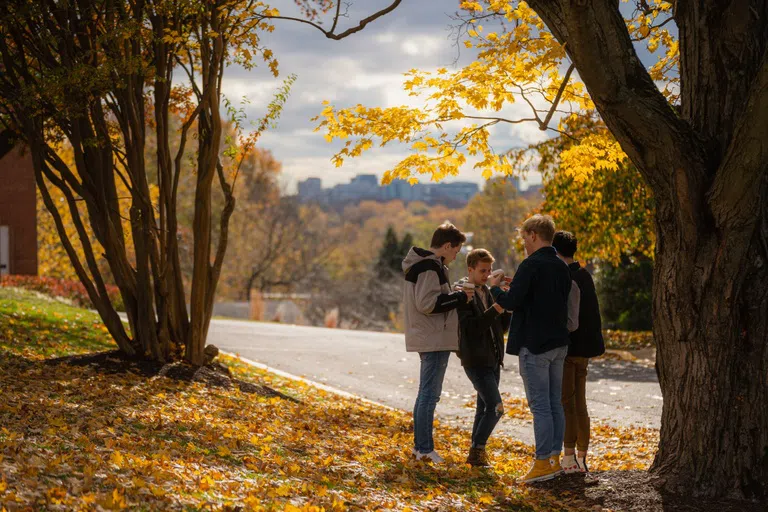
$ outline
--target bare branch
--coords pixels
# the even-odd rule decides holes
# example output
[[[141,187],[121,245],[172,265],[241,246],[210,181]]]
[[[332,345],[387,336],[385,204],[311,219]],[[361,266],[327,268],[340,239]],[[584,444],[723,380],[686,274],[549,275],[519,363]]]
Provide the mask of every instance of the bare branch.
[[[461,118],[467,119],[480,120],[485,120],[494,121],[493,125],[499,122],[511,124],[519,124],[525,122],[538,121],[538,116],[536,119],[532,118],[524,118],[513,120],[505,118],[496,117],[476,116],[470,116],[466,115]],[[441,122],[444,120],[440,120]]]
[[[572,73],[575,68],[575,66],[572,62],[568,69],[557,93],[556,97],[555,97],[550,110],[540,127],[542,131],[546,130],[551,119],[566,87]]]
[[[392,4],[368,17],[363,19],[354,27],[348,29],[338,34],[333,32],[337,24],[339,10],[337,5],[337,14],[335,17],[332,30],[326,30],[320,25],[308,20],[294,17],[280,16],[265,16],[259,15],[255,17],[258,19],[276,19],[294,21],[312,26],[322,32],[327,38],[335,40],[340,40],[348,36],[363,30],[368,24],[385,15],[391,12],[398,7],[402,0],[394,0]]]

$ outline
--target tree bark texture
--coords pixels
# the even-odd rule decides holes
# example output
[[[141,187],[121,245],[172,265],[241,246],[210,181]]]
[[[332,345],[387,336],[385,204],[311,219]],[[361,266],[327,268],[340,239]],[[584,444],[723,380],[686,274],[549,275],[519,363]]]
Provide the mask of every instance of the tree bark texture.
[[[654,281],[654,336],[657,347],[657,370],[664,399],[659,450],[651,471],[667,490],[713,496],[734,495],[766,500],[768,491],[768,253],[768,0],[675,1],[675,17],[680,33],[681,106],[679,115],[666,101],[637,57],[617,3],[600,0],[531,0],[531,4],[566,49],[604,121],[653,190],[657,207],[657,239]]]

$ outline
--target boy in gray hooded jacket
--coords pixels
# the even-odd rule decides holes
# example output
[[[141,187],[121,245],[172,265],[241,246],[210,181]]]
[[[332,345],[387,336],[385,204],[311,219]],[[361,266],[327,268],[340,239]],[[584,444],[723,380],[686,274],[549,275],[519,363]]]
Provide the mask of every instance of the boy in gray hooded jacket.
[[[412,247],[401,265],[405,275],[404,298],[406,351],[419,353],[421,362],[419,389],[414,408],[414,442],[413,455],[418,459],[425,459],[438,463],[445,461],[434,449],[432,427],[436,405],[439,400],[450,353],[458,350],[458,335],[459,329],[457,308],[473,298],[473,291],[452,291],[446,265],[454,260],[467,237],[452,224],[447,223],[438,227],[433,235],[429,250]]]

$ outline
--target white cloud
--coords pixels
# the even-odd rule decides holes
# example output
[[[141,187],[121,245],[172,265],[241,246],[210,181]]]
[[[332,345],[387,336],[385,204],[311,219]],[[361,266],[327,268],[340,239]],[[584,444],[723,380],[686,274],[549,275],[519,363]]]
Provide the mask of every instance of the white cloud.
[[[273,80],[257,79],[252,79],[240,77],[225,77],[222,83],[222,89],[226,97],[234,103],[239,103],[242,98],[246,97],[251,103],[256,105],[269,103],[273,98],[277,88],[281,85],[281,80],[277,79]]]
[[[377,34],[374,38],[377,43],[384,44],[390,44],[396,42],[399,36],[393,32],[382,32],[384,33]]]
[[[400,47],[401,51],[407,55],[415,57],[430,57],[435,55],[442,51],[449,44],[445,37],[441,37],[424,35],[420,35],[407,38],[401,42]]]

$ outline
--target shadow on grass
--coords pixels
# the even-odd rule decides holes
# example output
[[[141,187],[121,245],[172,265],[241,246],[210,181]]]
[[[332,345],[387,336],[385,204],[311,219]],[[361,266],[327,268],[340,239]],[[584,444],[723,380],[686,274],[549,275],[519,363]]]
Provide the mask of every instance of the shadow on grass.
[[[630,512],[758,512],[766,510],[764,504],[750,501],[702,498],[668,493],[660,490],[655,486],[653,477],[647,471],[613,471],[597,472],[586,475],[581,474],[567,475],[552,481],[534,484],[538,489],[550,491],[562,500],[587,507],[599,507],[603,509],[618,510]]]

